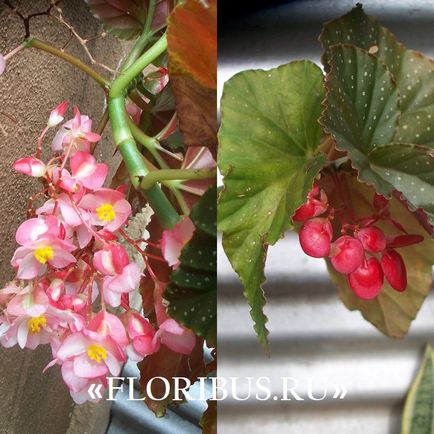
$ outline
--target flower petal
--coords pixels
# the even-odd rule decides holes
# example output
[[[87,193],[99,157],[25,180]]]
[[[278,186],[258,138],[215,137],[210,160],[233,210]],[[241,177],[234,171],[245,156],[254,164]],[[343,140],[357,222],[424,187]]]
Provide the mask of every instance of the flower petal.
[[[68,387],[72,392],[79,392],[88,385],[89,381],[76,375],[74,372],[73,361],[66,361],[61,368],[62,377],[64,381]]]
[[[87,348],[88,343],[88,339],[81,333],[75,333],[68,336],[62,343],[59,348],[57,352],[56,357],[62,361],[67,359],[70,357],[78,355],[85,352]]]
[[[74,358],[74,373],[79,376],[83,378],[96,378],[101,376],[106,375],[108,370],[106,365],[103,362],[99,363],[88,358],[87,354],[82,354]]]

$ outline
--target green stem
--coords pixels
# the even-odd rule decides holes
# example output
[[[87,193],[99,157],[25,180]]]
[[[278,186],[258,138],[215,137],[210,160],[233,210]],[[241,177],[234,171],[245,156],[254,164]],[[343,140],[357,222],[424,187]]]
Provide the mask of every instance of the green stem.
[[[165,33],[152,47],[143,54],[113,82],[110,91],[110,97],[113,98],[119,97],[124,95],[125,90],[131,81],[145,68],[163,53],[167,48],[167,39]]]
[[[141,178],[145,176],[150,172],[144,161],[143,157],[139,151],[128,123],[129,118],[125,109],[125,91],[131,81],[148,65],[166,50],[167,46],[166,36],[163,36],[158,42],[136,60],[133,64],[114,80],[111,86],[109,94],[109,113],[112,126],[113,138],[122,156],[131,177],[133,186],[138,189]],[[168,229],[173,227],[180,221],[180,217],[159,186],[155,185],[144,193],[144,194],[151,207],[158,216],[163,227]]]
[[[87,74],[92,78],[100,85],[105,89],[109,89],[109,82],[103,77],[90,67],[86,64],[77,58],[67,53],[41,41],[35,38],[32,38],[26,42],[26,48],[36,48],[49,53],[53,55],[63,59],[69,63],[77,67],[81,70]]]
[[[187,203],[184,198],[183,194],[176,188],[171,188],[171,190],[177,201],[184,215],[188,215],[190,214],[190,210]]]
[[[124,71],[130,67],[137,59],[143,51],[153,34],[151,31],[151,27],[154,16],[155,8],[156,4],[156,0],[150,0],[148,6],[147,14],[144,29],[140,37],[136,41],[133,47],[124,62],[121,68],[121,71]]]
[[[131,132],[136,141],[146,148],[150,152],[161,168],[169,168],[168,164],[167,164],[158,151],[160,151],[180,161],[183,161],[183,158],[181,158],[176,154],[168,150],[161,146],[160,142],[154,137],[149,136],[141,129],[134,123],[130,117],[128,117],[128,124],[131,130]]]
[[[136,124],[128,116],[128,125],[135,140],[147,149],[151,154],[161,168],[167,168],[169,167],[159,153],[158,150],[160,147],[159,143],[153,138],[144,133],[140,128],[138,128]]]
[[[208,168],[206,169],[164,169],[151,172],[144,177],[141,182],[140,186],[143,190],[147,190],[151,188],[158,182],[169,180],[194,180],[214,178],[216,175],[216,168]]]
[[[149,136],[145,133],[134,123],[132,119],[128,117],[127,122],[133,136],[140,144],[150,151],[159,148],[159,144],[157,140],[152,137]]]

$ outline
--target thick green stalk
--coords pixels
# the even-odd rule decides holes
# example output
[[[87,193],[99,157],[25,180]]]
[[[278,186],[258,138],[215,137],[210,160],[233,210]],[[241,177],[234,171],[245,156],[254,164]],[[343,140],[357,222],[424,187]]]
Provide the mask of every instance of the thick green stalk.
[[[146,190],[151,188],[158,182],[170,180],[195,180],[204,179],[215,178],[216,174],[216,168],[208,168],[206,169],[164,169],[151,172],[145,176],[142,180],[140,185],[142,189]]]
[[[140,180],[147,175],[149,171],[137,146],[128,123],[128,116],[125,109],[125,98],[126,90],[132,80],[148,65],[166,50],[167,46],[166,36],[163,36],[159,41],[142,55],[128,68],[119,75],[114,81],[111,86],[109,94],[109,111],[113,134],[113,138],[122,156],[131,177],[133,185],[139,189]],[[162,191],[159,186],[155,185],[143,192],[150,205],[158,216],[163,227],[166,228],[171,228],[180,221],[180,216]]]

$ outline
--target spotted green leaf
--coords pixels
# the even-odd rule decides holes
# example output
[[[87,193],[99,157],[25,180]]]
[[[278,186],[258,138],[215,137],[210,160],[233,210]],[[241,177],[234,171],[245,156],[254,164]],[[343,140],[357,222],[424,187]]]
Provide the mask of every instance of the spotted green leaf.
[[[198,335],[206,339],[208,346],[216,347],[216,293],[217,284],[216,273],[216,231],[215,227],[216,213],[216,185],[207,191],[193,209],[190,216],[196,228],[192,238],[182,250],[180,258],[180,266],[171,274],[171,283],[167,288],[163,297],[169,302],[168,309],[169,315],[185,326],[191,329]]]
[[[434,243],[421,226],[415,215],[400,201],[393,196],[390,202],[391,215],[405,227],[409,234],[421,234],[425,239],[422,243],[397,249],[399,253],[403,258],[406,265],[408,281],[407,289],[403,292],[394,291],[385,281],[380,294],[375,299],[367,301],[358,297],[349,287],[346,276],[336,272],[327,260],[328,268],[333,281],[338,285],[339,294],[346,307],[351,310],[359,310],[363,317],[385,334],[392,337],[402,337],[406,335],[429,291],[432,283],[432,267],[434,260]],[[366,184],[359,182],[356,176],[349,175],[341,179],[341,188],[351,192],[349,196],[349,209],[353,210],[359,218],[373,214],[372,202],[374,194],[374,189]],[[385,222],[379,222],[375,224],[382,229],[388,235],[398,235],[399,233],[394,226]],[[328,194],[331,204],[340,199]]]
[[[402,427],[401,434],[431,434],[434,430],[434,356],[432,348],[428,345],[420,368],[408,394],[405,404],[402,420]]]
[[[365,88],[384,88],[385,95],[372,94],[366,103],[366,113],[362,113],[362,120],[369,121],[369,117],[378,116],[378,98],[396,109],[390,115],[394,125],[389,125],[390,133],[381,138],[389,138],[391,142],[403,144],[417,144],[434,149],[434,62],[420,53],[408,49],[396,41],[395,37],[374,18],[366,15],[360,4],[349,13],[326,24],[320,37],[325,50],[323,62],[330,75],[330,81],[343,80],[347,86],[352,82],[361,99],[370,95]],[[426,204],[427,198],[423,190],[411,187],[400,190],[403,185],[398,179],[408,179],[407,174],[402,176],[395,171],[395,176],[388,176],[380,169],[373,170],[376,162],[372,161],[373,165],[368,164],[368,160],[375,157],[377,151],[368,155],[376,146],[386,144],[385,140],[378,141],[376,137],[367,147],[358,149],[362,155],[344,145],[354,165],[360,172],[361,179],[374,185],[380,193],[387,194],[395,188],[401,191],[411,206],[422,206],[432,221],[432,203],[426,208],[422,204]],[[349,52],[350,48],[344,48],[345,43],[354,50],[361,49],[366,50],[374,60],[370,63],[390,73],[390,79],[382,79],[378,74],[374,74],[365,68],[365,64],[345,65],[344,71],[336,54],[339,50]],[[354,123],[347,124],[347,107],[333,106],[327,103],[326,115],[345,119],[333,134],[341,147],[343,129],[347,128],[354,132]],[[431,158],[428,154],[424,162],[421,153],[417,158],[422,165],[430,165]],[[385,151],[381,151],[383,162],[387,159]],[[363,127],[375,129],[369,122]],[[394,153],[395,162],[397,157],[400,153]],[[333,90],[328,97],[333,99]],[[399,167],[404,170],[404,161]],[[353,60],[347,57],[346,61]]]
[[[369,157],[371,169],[392,185],[405,196],[406,200],[413,209],[422,208],[425,212],[431,224],[434,225],[434,150],[419,145],[399,144],[391,144],[373,150]]]
[[[326,109],[322,118],[322,123],[335,139],[338,149],[348,151],[352,164],[358,171],[362,180],[373,185],[384,194],[389,194],[394,188],[371,169],[368,157],[371,151],[380,146],[389,143],[393,138],[396,125],[399,114],[397,89],[388,70],[378,59],[361,49],[348,45],[337,45],[329,49],[330,62],[333,66],[326,79],[327,97]]]
[[[429,147],[434,147],[434,129],[432,125],[434,118],[434,64],[433,60],[413,50],[409,50],[395,39],[394,35],[374,18],[365,14],[360,4],[349,13],[326,24],[320,38],[325,51],[323,59],[326,68],[332,67],[330,60],[330,52],[332,47],[337,44],[349,44],[367,50],[374,56],[384,63],[396,82],[400,98],[399,106],[402,113],[394,137],[394,141],[425,145]]]
[[[223,246],[232,266],[239,276],[244,288],[244,294],[251,308],[250,314],[254,322],[254,328],[262,345],[267,349],[267,319],[263,311],[265,300],[262,285],[265,279],[263,270],[268,246],[274,244],[291,225],[290,218],[298,207],[303,203],[317,173],[324,166],[325,156],[316,152],[323,133],[318,122],[321,111],[321,102],[324,97],[322,70],[309,61],[290,63],[268,71],[254,70],[241,72],[225,83],[221,106],[221,127],[219,133],[219,167],[224,177],[224,188],[220,194],[218,212],[219,229],[223,232]]]

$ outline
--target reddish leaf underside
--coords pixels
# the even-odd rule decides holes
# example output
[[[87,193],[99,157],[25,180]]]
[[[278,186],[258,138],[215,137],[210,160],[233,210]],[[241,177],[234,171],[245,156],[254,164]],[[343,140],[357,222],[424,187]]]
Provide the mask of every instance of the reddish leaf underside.
[[[216,134],[217,128],[216,106],[217,60],[217,13],[216,0],[201,1],[197,0],[187,0],[177,6],[170,17],[168,23],[168,38],[169,72],[176,103],[176,107],[179,120],[180,129],[188,146],[205,146],[215,150],[217,142]]]
[[[149,0],[85,0],[94,14],[98,19],[102,21],[105,28],[108,32],[120,38],[129,40],[139,35],[143,30],[145,23],[149,4]],[[151,28],[155,30],[164,25],[169,14],[174,5],[174,0],[157,0],[156,4]]]
[[[159,351],[147,357],[138,364],[140,371],[140,383],[142,395],[146,393],[146,386],[151,378],[158,377],[163,377],[167,379],[171,387],[170,392],[167,398],[162,400],[157,400],[159,398],[164,396],[166,387],[162,380],[154,380],[150,388],[156,400],[146,397],[145,402],[150,409],[155,413],[157,417],[161,417],[165,415],[167,406],[173,402],[174,394],[173,386],[174,382],[174,377],[184,377],[189,379],[192,385],[198,377],[205,376],[205,367],[203,355],[203,339],[198,339],[195,347],[190,355],[183,355],[172,351],[164,345],[161,346]]]
[[[217,401],[207,400],[208,408],[204,413],[202,418],[200,424],[203,429],[202,434],[217,434]]]

